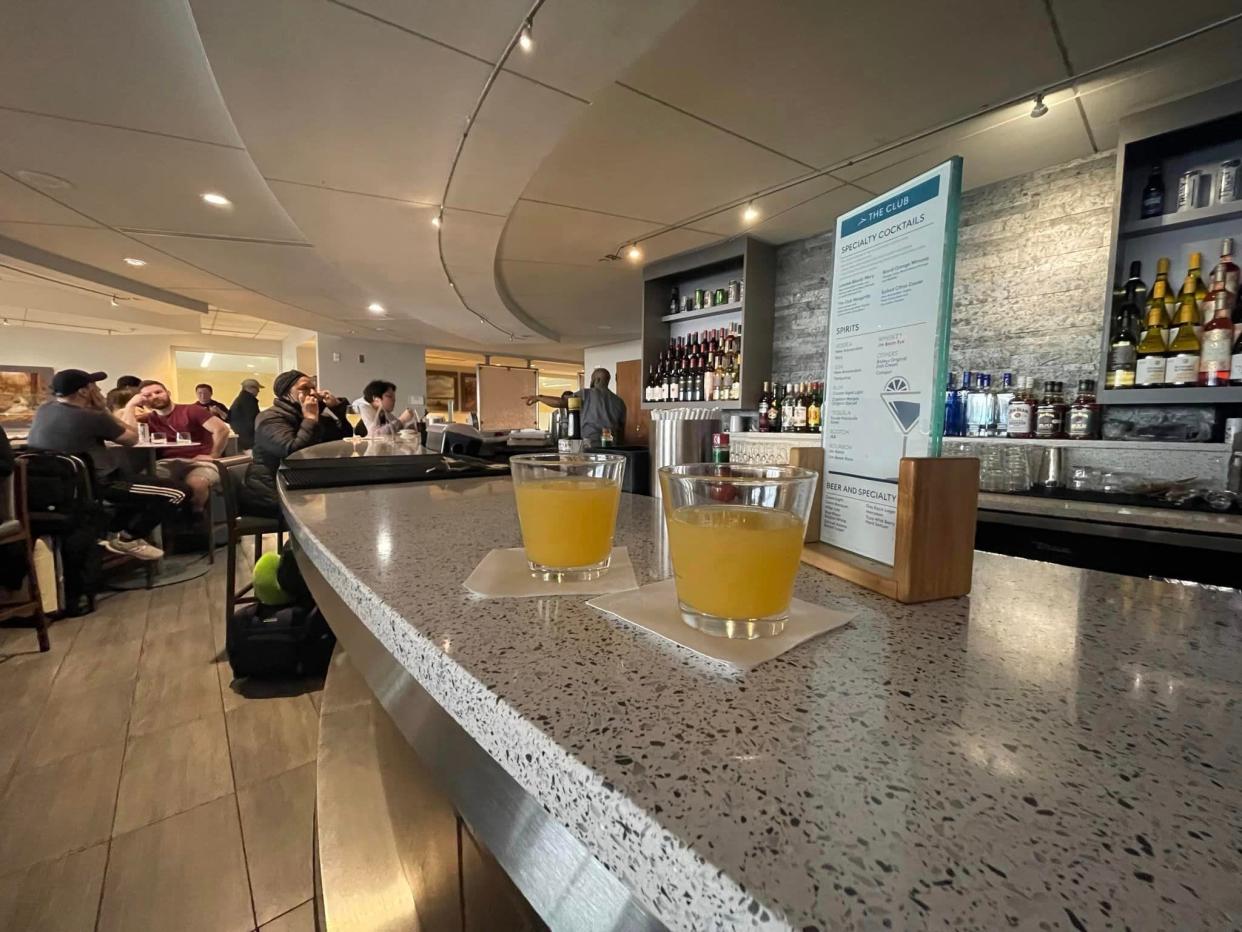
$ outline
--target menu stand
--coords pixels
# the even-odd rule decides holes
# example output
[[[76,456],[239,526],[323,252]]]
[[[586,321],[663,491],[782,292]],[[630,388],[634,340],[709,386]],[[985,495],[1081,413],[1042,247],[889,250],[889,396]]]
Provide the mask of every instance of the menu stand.
[[[980,461],[972,458],[901,458],[899,467],[894,564],[890,566],[818,541],[821,512],[813,511],[808,535],[812,541],[803,548],[801,561],[900,602],[913,603],[963,596],[971,591]]]

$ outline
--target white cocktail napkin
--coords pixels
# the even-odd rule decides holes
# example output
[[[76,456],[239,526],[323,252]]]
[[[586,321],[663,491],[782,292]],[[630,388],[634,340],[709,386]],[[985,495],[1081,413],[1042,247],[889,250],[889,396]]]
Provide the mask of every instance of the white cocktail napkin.
[[[627,548],[622,546],[613,548],[609,568],[597,579],[586,581],[547,581],[531,575],[524,548],[493,549],[483,559],[464,582],[463,586],[472,593],[486,598],[539,597],[562,595],[594,595],[636,589],[638,584]]]
[[[809,639],[847,624],[858,613],[833,610],[795,598],[791,602],[788,623],[779,635],[751,640],[734,639],[709,635],[690,627],[681,619],[674,579],[668,578],[631,591],[606,595],[589,600],[587,604],[684,647],[702,656],[747,672],[765,661],[777,657]]]

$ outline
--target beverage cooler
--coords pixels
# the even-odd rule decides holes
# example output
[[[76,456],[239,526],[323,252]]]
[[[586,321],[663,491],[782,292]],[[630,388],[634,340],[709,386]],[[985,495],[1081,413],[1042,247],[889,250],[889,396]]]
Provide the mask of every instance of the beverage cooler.
[[[713,434],[722,430],[719,412],[707,414],[690,409],[680,411],[658,412],[665,415],[688,415],[683,417],[653,417],[651,424],[650,455],[650,494],[658,499],[662,495],[659,480],[659,470],[661,466],[708,462],[711,458]]]

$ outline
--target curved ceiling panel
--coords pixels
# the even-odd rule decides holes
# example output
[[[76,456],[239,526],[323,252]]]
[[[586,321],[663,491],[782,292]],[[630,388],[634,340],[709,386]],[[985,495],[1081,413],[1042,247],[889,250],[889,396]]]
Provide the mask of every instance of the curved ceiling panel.
[[[1076,5],[1064,0],[1013,0],[1000,16],[988,0],[917,4],[885,0],[849,9],[813,0],[758,4],[744,0],[714,0],[697,4],[601,93],[542,163],[509,216],[495,265],[501,288],[532,317],[571,338],[600,342],[637,336],[641,316],[641,273],[636,264],[598,260],[639,238],[644,262],[745,232],[777,244],[831,229],[839,214],[956,153],[965,157],[965,186],[973,187],[1092,154],[1114,144],[1120,115],[1239,77],[1236,50],[1242,23],[1232,23],[1144,57],[1130,66],[1048,95],[1049,115],[1032,121],[1029,101],[978,115],[980,111],[1170,38],[1168,23],[1155,0]],[[1237,11],[1227,0],[1190,0],[1179,9],[1178,29],[1189,32]],[[753,197],[759,219],[746,223],[740,208]],[[1101,29],[1101,22],[1142,23],[1134,30]]]

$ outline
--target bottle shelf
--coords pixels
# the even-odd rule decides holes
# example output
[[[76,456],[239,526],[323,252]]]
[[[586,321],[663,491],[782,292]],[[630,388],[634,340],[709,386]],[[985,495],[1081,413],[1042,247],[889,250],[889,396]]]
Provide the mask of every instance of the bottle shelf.
[[[1157,217],[1135,220],[1123,225],[1120,232],[1120,236],[1127,237],[1153,234],[1242,218],[1242,200],[1236,200],[1173,213],[1167,213]]]
[[[1114,389],[1103,389],[1098,391],[1097,399],[1100,404],[1110,405],[1185,404],[1229,404],[1242,403],[1242,385],[1212,387],[1136,388]]]
[[[706,318],[726,313],[739,311],[743,309],[743,301],[718,305],[708,308],[666,315],[659,318],[664,322],[670,322]]]
[[[642,409],[704,408],[733,411],[742,409],[744,406],[742,400],[693,402],[692,401],[653,402],[642,401]]]

